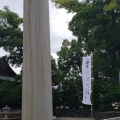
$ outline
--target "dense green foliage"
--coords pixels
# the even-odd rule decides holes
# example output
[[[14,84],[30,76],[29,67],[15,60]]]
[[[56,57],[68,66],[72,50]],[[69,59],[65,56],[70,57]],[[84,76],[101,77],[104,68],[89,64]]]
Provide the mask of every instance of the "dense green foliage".
[[[69,12],[74,12],[75,14],[69,24],[69,30],[71,30],[73,34],[74,35],[78,38],[76,41],[76,47],[74,48],[78,51],[75,52],[82,53],[80,58],[78,55],[79,54],[74,54],[74,49],[73,49],[69,46],[65,47],[64,42],[60,52],[58,52],[58,67],[62,72],[61,81],[66,81],[66,77],[64,77],[64,75],[68,75],[68,80],[72,77],[68,74],[71,74],[71,70],[70,67],[75,65],[73,61],[78,61],[78,56],[80,62],[82,56],[87,54],[88,56],[92,51],[94,54],[94,89],[94,95],[93,93],[94,102],[93,100],[94,108],[103,108],[107,109],[111,109],[111,103],[116,101],[120,96],[120,91],[119,93],[120,88],[116,89],[116,86],[118,86],[118,75],[120,67],[120,33],[119,35],[120,27],[120,1],[118,0],[82,0],[84,1],[80,2],[77,0],[52,0],[58,8],[64,8]],[[79,69],[81,69],[81,62],[80,64],[76,62],[75,66],[79,66]],[[66,43],[68,42],[71,45],[74,40],[70,43],[67,40]],[[78,46],[77,45],[79,45],[79,50],[77,50]],[[78,69],[75,69],[76,73]],[[77,82],[78,78],[75,79]],[[107,106],[108,102],[109,100],[109,106],[108,104]],[[82,71],[80,71],[79,76],[81,72]],[[74,78],[73,75],[72,78]],[[80,80],[80,75],[79,77]],[[73,93],[76,94],[78,93]],[[68,97],[67,95],[66,98]]]
[[[53,103],[55,109],[55,107],[59,107],[59,108],[63,106],[65,109],[65,107],[74,108],[79,108],[80,105],[81,107],[81,102],[79,102],[83,99],[81,98],[82,93],[82,89],[81,84],[82,84],[80,76],[81,70],[81,59],[83,54],[80,51],[80,44],[77,44],[76,40],[74,40],[71,42],[64,40],[62,46],[61,51],[60,51],[57,53],[59,57],[58,60],[58,64],[56,72],[57,79],[59,80],[59,84],[57,88],[53,88]]]
[[[19,17],[16,13],[10,11],[8,7],[4,7],[4,10],[0,10],[0,47],[4,49],[5,51],[9,53],[9,54],[10,55],[6,56],[9,62],[13,64],[14,65],[19,66],[21,65],[23,60],[22,61],[23,57],[23,33],[20,27],[20,26],[23,22],[23,19]]]
[[[7,80],[4,82],[0,84],[0,107],[4,107],[6,104],[13,108],[21,108],[22,98],[22,86],[21,81],[19,81],[16,79],[15,81],[11,81]]]

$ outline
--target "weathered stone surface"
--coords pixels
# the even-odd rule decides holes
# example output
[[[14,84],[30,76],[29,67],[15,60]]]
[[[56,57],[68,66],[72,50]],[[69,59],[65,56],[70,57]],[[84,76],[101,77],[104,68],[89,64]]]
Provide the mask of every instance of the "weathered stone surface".
[[[49,13],[48,0],[24,0],[24,29],[23,56],[23,89],[22,94],[23,92],[22,98],[23,96],[22,105],[22,120],[52,120],[52,92],[51,75],[51,71],[50,52],[50,41],[49,22]]]

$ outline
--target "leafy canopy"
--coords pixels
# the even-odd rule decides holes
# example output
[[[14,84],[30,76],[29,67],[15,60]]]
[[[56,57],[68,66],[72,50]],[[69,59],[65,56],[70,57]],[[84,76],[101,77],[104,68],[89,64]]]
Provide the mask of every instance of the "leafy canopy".
[[[17,64],[15,65],[20,66],[22,64],[23,54],[22,52],[23,48],[23,31],[22,31],[20,26],[23,22],[23,19],[19,17],[16,13],[12,12],[11,12],[9,8],[5,6],[3,10],[0,10],[0,47],[4,49],[5,51],[9,53],[9,55],[7,57],[10,63],[11,62],[13,64]]]
[[[82,55],[87,55],[91,53],[91,51],[94,52],[94,79],[95,77],[94,86],[94,98],[96,98],[93,103],[95,108],[99,108],[101,106],[105,106],[103,100],[105,98],[107,99],[106,93],[110,94],[114,93],[113,96],[115,97],[111,97],[112,101],[113,103],[116,100],[112,98],[116,97],[115,93],[113,92],[109,92],[113,85],[114,87],[119,85],[118,84],[118,75],[120,67],[120,33],[119,35],[120,27],[120,1],[118,0],[82,0],[84,1],[72,0],[67,1],[65,0],[52,0],[57,7],[60,8],[64,8],[69,12],[74,12],[75,14],[69,24],[69,30],[77,37],[76,44],[76,48],[78,43],[79,45],[79,52],[84,54]],[[64,45],[63,43],[63,46],[58,54],[59,58],[58,59],[58,63],[59,69],[63,71],[64,68],[64,71],[65,75],[70,74],[71,72],[70,65],[65,63],[72,63],[71,67],[73,65],[75,65],[73,61],[77,61],[78,54],[75,55],[73,60],[72,62],[73,54],[70,57],[69,53],[75,53],[74,52],[74,50],[69,49],[68,45],[67,48],[63,49]],[[105,107],[108,109],[111,107]],[[81,58],[78,59],[81,61]],[[119,89],[117,89],[116,94],[118,90]],[[62,79],[65,80],[65,78]]]

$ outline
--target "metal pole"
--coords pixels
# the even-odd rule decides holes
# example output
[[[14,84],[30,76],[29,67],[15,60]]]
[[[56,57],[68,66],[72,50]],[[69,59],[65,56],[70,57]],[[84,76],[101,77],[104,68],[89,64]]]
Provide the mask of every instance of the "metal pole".
[[[119,78],[118,83],[120,87],[120,68],[119,70],[119,74],[118,72]]]
[[[91,120],[92,120],[93,116],[93,105],[91,105]]]
[[[91,53],[91,120],[93,119],[93,84],[94,80],[93,73],[93,53]]]

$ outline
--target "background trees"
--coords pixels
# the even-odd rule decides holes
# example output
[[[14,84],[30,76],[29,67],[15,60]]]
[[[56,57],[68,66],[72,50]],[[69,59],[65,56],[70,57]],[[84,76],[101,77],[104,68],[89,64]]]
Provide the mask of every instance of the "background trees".
[[[73,12],[75,14],[69,24],[69,28],[72,32],[77,38],[77,40],[70,40],[72,41],[64,40],[61,49],[57,54],[59,58],[57,60],[57,64],[52,57],[52,70],[56,76],[57,80],[59,81],[59,85],[53,88],[53,102],[54,108],[59,107],[64,107],[75,108],[86,107],[81,103],[82,99],[82,92],[81,71],[82,57],[91,53],[91,50],[94,54],[94,79],[95,77],[94,86],[94,104],[94,108],[102,108],[111,109],[111,103],[114,102],[119,101],[120,95],[120,89],[118,86],[118,75],[120,67],[120,33],[119,35],[120,27],[120,4],[119,0],[84,0],[80,2],[77,0],[52,0],[56,6],[56,7],[61,8],[65,8],[69,12]],[[6,51],[10,53],[7,57],[6,55],[7,60],[14,65],[20,66],[22,63],[22,51],[23,47],[22,42],[23,41],[22,36],[22,31],[20,27],[22,23],[22,19],[16,14],[12,12],[6,7],[0,11],[0,47],[3,47]],[[6,83],[3,84],[5,89]]]
[[[80,48],[80,44],[79,43],[78,45],[76,40],[72,40],[72,42],[67,41],[69,40],[64,40],[61,49],[62,50],[57,53],[58,57],[59,55],[57,69],[58,73],[56,74],[58,81],[59,79],[59,84],[57,88],[53,88],[53,101],[54,107],[61,107],[66,108],[64,107],[73,108],[79,108],[81,106],[82,94],[82,83],[80,75],[81,73],[81,59],[83,55]]]
[[[73,34],[77,37],[76,44],[79,45],[79,52],[83,54],[83,55],[90,54],[91,50],[94,54],[94,79],[95,77],[94,86],[94,108],[99,108],[106,105],[107,103],[108,98],[108,94],[115,97],[111,97],[111,102],[116,102],[115,98],[120,97],[120,93],[118,89],[116,89],[116,93],[115,92],[111,92],[109,91],[113,90],[113,86],[117,86],[118,84],[118,76],[120,65],[120,33],[119,35],[120,27],[120,2],[117,0],[82,0],[84,1],[80,2],[77,0],[52,0],[58,8],[64,8],[69,12],[74,12],[75,14],[69,24],[69,30],[71,30]],[[63,52],[63,48],[62,46],[61,50],[58,55],[59,56],[58,61],[58,66],[61,70],[61,66],[63,67],[65,63],[71,63],[74,65],[74,63],[72,63],[72,60],[73,55],[63,62],[62,62],[60,53]],[[77,60],[79,54],[75,54],[74,59],[75,60]],[[105,108],[110,109],[111,103]],[[71,49],[65,49],[64,51],[71,51]],[[66,71],[66,74],[69,74],[71,72]],[[67,52],[65,52],[64,56],[66,56]],[[66,64],[66,68],[70,68]],[[72,50],[72,53],[74,53],[74,50]],[[103,99],[105,100],[106,98],[106,103]],[[78,59],[81,61],[81,58]],[[117,93],[118,96],[115,95]]]
[[[22,25],[23,21],[23,19],[19,17],[16,13],[12,12],[11,12],[9,8],[5,6],[3,10],[0,10],[0,48],[2,48],[7,52],[10,54],[3,56],[0,63],[5,63],[6,62],[12,65],[14,65],[18,67],[22,65],[23,53],[23,31],[21,29],[20,25]],[[21,107],[22,93],[22,83],[21,85],[22,80],[21,75],[17,75],[19,76],[16,76],[15,81],[6,81],[1,83],[0,86],[0,106],[3,107],[3,105],[7,104],[11,106],[13,107],[11,108],[17,107]],[[0,69],[4,69],[3,65],[1,64],[0,67],[1,65]]]
[[[0,10],[0,47],[1,47],[7,52],[9,52],[9,56],[8,54],[6,57],[11,64],[14,65],[19,66],[22,64],[23,58],[23,50],[22,52],[23,48],[23,31],[21,29],[20,25],[22,25],[23,21],[23,19],[19,17],[16,13],[10,11],[10,9],[6,6],[5,5],[4,10]]]

